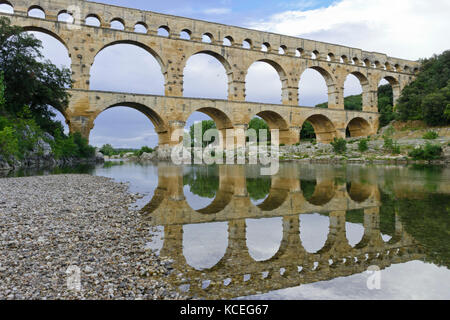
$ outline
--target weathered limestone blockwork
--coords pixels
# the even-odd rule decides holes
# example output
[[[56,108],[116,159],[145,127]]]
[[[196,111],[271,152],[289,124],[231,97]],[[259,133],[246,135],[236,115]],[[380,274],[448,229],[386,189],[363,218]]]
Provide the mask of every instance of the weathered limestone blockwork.
[[[377,89],[380,81],[385,78],[393,87],[395,101],[399,98],[401,90],[413,80],[419,66],[417,62],[388,57],[383,54],[363,51],[359,49],[191,19],[79,0],[39,0],[39,6],[45,13],[45,19],[28,17],[28,10],[36,5],[24,0],[7,0],[0,3],[9,3],[14,9],[14,14],[0,14],[9,17],[13,24],[21,26],[25,29],[44,32],[55,37],[65,45],[72,61],[73,96],[68,109],[63,111],[72,131],[79,131],[88,138],[95,119],[103,110],[120,105],[132,107],[144,113],[154,123],[162,145],[174,144],[170,140],[171,134],[184,123],[193,111],[204,112],[213,118],[221,132],[227,129],[245,128],[253,116],[257,115],[265,119],[271,128],[280,130],[281,143],[289,144],[298,143],[300,127],[307,120],[313,124],[320,142],[329,142],[335,137],[345,137],[347,126],[352,123],[350,130],[353,136],[366,136],[378,131]],[[165,97],[90,91],[90,70],[98,53],[106,47],[121,43],[137,45],[152,54],[160,64],[165,81]],[[189,58],[198,53],[210,54],[221,62],[228,76],[228,101],[183,98],[183,72]],[[269,105],[246,102],[245,83],[247,72],[251,65],[259,60],[273,66],[278,73],[282,84],[281,105]],[[321,110],[299,107],[298,87],[301,76],[308,67],[317,70],[324,78],[328,87],[328,109]],[[363,112],[344,111],[344,82],[350,73],[358,77],[363,89]],[[59,13],[69,13],[74,17],[74,23],[57,21]],[[86,17],[96,17],[100,23],[99,27],[85,25]],[[124,26],[124,30],[111,29],[111,21],[120,21]],[[133,32],[136,24],[146,28],[147,33]],[[179,39],[182,31],[190,35],[190,40]],[[157,35],[160,28],[168,32],[168,37]],[[202,35],[206,35],[211,39],[210,43],[202,42]],[[245,40],[251,45],[249,49],[242,47]],[[268,48],[267,52],[261,51],[262,43]],[[230,47],[223,44],[225,38],[230,42]]]

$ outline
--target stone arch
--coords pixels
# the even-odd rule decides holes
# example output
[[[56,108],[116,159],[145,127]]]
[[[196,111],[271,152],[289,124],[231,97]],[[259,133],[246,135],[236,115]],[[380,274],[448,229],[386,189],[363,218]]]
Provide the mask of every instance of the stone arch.
[[[165,79],[165,84],[167,84],[167,69],[159,53],[158,53],[150,47],[140,42],[131,40],[118,40],[105,44],[101,49],[96,52],[93,58],[92,63],[95,61],[95,57],[97,57],[100,52],[109,47],[119,44],[126,44],[133,45],[139,47],[143,49],[149,53],[156,59],[160,66],[161,67],[161,71]]]
[[[113,108],[118,107],[126,107],[131,108],[140,112],[148,118],[151,122],[155,128],[155,130],[158,135],[159,145],[163,145],[167,144],[170,138],[168,135],[168,131],[167,124],[164,120],[156,111],[149,107],[145,105],[136,102],[126,101],[115,103],[99,111],[95,116],[90,119],[91,123],[90,124],[91,130],[94,126],[95,120],[104,112]]]
[[[230,97],[231,93],[231,84],[233,80],[233,73],[232,68],[230,64],[224,56],[214,51],[208,50],[202,50],[197,52],[196,52],[189,57],[189,58],[184,61],[183,72],[183,76],[184,78],[184,73],[190,59],[195,56],[197,55],[204,54],[214,58],[221,64],[224,69],[227,80],[228,81],[226,89],[226,93],[227,97],[224,97],[225,99]],[[183,87],[186,83],[184,80],[183,85]],[[184,87],[183,90],[184,92]]]
[[[138,33],[142,33],[144,34],[148,33],[149,28],[147,24],[148,23],[146,23],[142,21],[139,21],[135,23],[134,28],[134,32]]]
[[[246,93],[250,92],[248,87],[251,82],[248,80],[249,74],[249,70],[253,67],[254,67],[256,63],[262,63],[267,64],[273,68],[278,75],[278,78],[281,84],[280,100],[277,102],[273,101],[272,103],[278,103],[278,104],[285,100],[286,99],[283,98],[288,96],[288,77],[286,72],[282,66],[277,62],[273,60],[269,59],[262,59],[254,61],[247,69],[245,83],[246,81]],[[256,100],[253,102],[268,102],[266,101],[256,101]],[[248,99],[245,101],[249,101]]]
[[[369,122],[366,120],[360,117],[356,117],[349,121],[346,127],[349,133],[351,138],[358,137],[365,137],[370,135],[374,133],[371,126]]]
[[[4,14],[13,14],[15,13],[15,9],[12,3],[8,1],[4,0],[0,0],[0,9],[3,8],[0,12]]]
[[[301,106],[301,98],[302,94],[301,89],[302,77],[305,72],[309,69],[315,70],[316,71],[321,75],[324,80],[327,87],[328,101],[328,108],[334,108],[338,101],[337,100],[336,87],[334,78],[332,75],[331,71],[329,71],[323,67],[321,66],[311,66],[303,71],[299,81],[299,88],[298,92],[299,96],[299,103]]]
[[[278,113],[274,111],[266,110],[267,111],[262,111],[257,113],[255,116],[257,116],[261,118],[266,122],[270,129],[271,130],[288,130],[289,128],[288,121],[287,121]]]
[[[191,40],[192,35],[192,31],[189,29],[185,28],[180,31],[180,39],[189,40]]]
[[[67,10],[62,10],[58,12],[57,17],[57,21],[62,22],[63,22],[71,24],[75,22],[75,19],[72,13]]]
[[[395,106],[396,105],[398,100],[400,97],[401,93],[401,89],[400,84],[398,79],[391,75],[386,75],[388,76],[384,76],[379,82],[384,79],[385,80],[389,83],[392,88],[393,94],[393,106]]]
[[[223,45],[229,46],[233,46],[235,43],[235,42],[232,36],[225,36],[223,42],[224,40]],[[226,43],[228,44],[225,44]]]
[[[51,36],[56,39],[64,45],[68,52],[70,52],[67,44],[63,39],[63,38],[56,33],[52,31],[45,28],[34,26],[24,26],[26,27],[22,27],[23,31],[40,32],[48,35]]]
[[[124,19],[118,17],[114,17],[116,18],[111,19],[110,24],[110,28],[113,29],[121,30],[125,30],[126,26]],[[114,27],[112,24],[116,22],[121,24],[121,25],[117,27]]]
[[[360,72],[356,71],[347,74],[343,80],[344,82],[348,80],[350,75],[353,75],[358,80],[361,87],[362,101],[361,106],[361,110],[357,110],[360,111],[364,110],[366,106],[370,106],[373,104],[370,100],[370,87],[368,78]],[[345,95],[345,87],[343,91]]]
[[[163,26],[158,27],[157,31],[157,35],[160,36],[166,37],[170,37],[170,28],[166,25],[161,25]]]
[[[43,13],[44,16],[40,18],[46,19],[44,18],[46,18],[46,14],[44,9],[41,6],[37,5],[33,5],[28,8],[27,15],[30,16],[30,12],[33,10],[38,10]]]
[[[303,122],[309,122],[313,126],[316,136],[318,142],[323,143],[329,143],[334,140],[337,136],[337,131],[334,125],[330,119],[323,115],[317,114],[309,117]]]
[[[234,127],[232,122],[229,116],[227,115],[222,111],[216,108],[212,107],[201,107],[194,109],[193,112],[198,112],[203,113],[210,117],[216,124],[216,126],[219,131],[222,130],[231,129]]]
[[[85,25],[87,25],[97,27],[101,27],[103,22],[102,23],[101,17],[95,14],[89,14],[85,17],[84,21]]]

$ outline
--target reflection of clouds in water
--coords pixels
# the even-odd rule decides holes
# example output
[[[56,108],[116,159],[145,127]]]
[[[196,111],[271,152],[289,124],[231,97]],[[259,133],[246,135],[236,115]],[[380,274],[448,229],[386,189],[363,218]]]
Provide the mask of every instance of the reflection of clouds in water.
[[[329,231],[329,218],[318,214],[301,214],[300,217],[300,236],[302,244],[306,251],[310,253],[314,253],[322,249],[327,239]]]
[[[185,257],[188,264],[192,267],[199,270],[211,268],[217,264],[224,256],[228,245],[228,222],[222,222],[218,223],[213,223],[194,225],[183,225],[183,254]]]
[[[150,242],[146,244],[145,248],[150,249],[156,252],[156,254],[159,254],[163,246],[164,242],[164,226],[159,226],[155,228],[156,230],[149,232],[152,236],[152,238]]]
[[[244,299],[255,299],[312,300],[318,300],[341,299],[349,300],[384,299],[412,299],[416,300],[433,299],[450,299],[450,292],[446,284],[450,283],[450,274],[447,269],[443,267],[439,267],[419,261],[413,261],[402,264],[394,265],[386,269],[381,271],[381,290],[368,290],[366,284],[369,275],[364,273],[345,277],[338,278],[328,281],[302,285],[303,286],[270,292],[262,295],[247,297]]]
[[[354,247],[355,246],[359,243],[360,243],[364,235],[364,227],[361,225],[353,223],[348,223],[347,221],[346,226],[346,236],[350,246]]]
[[[254,219],[246,219],[247,230],[246,234],[248,251],[251,257],[257,261],[264,261],[273,257],[279,250],[283,235],[282,218],[261,219],[258,220]]]
[[[109,168],[97,167],[92,175],[102,176],[112,178],[116,181],[125,183],[130,181],[130,187],[129,191],[132,193],[139,193],[145,195],[144,198],[137,201],[137,206],[142,207],[150,202],[158,185],[158,168],[155,166],[144,166],[129,162],[124,162],[124,164],[115,166]]]

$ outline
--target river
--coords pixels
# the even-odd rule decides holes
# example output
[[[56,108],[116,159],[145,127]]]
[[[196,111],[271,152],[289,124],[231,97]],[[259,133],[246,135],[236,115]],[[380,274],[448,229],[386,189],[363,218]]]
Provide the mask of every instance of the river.
[[[109,177],[119,182],[130,182],[130,191],[145,196],[135,204],[141,211],[141,217],[156,226],[158,231],[148,246],[160,254],[173,260],[174,273],[163,280],[172,282],[181,292],[203,299],[450,299],[450,169],[432,166],[339,166],[290,163],[282,164],[279,173],[274,177],[261,176],[259,166],[191,166],[179,167],[168,164],[140,164],[128,162],[109,162],[103,165],[34,172],[19,172],[14,175],[73,173],[84,173]]]

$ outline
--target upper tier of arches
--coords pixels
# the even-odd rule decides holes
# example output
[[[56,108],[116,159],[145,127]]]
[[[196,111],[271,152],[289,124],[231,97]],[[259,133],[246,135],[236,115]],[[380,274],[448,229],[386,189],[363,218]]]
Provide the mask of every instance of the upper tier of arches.
[[[118,20],[123,26],[123,31],[158,35],[158,30],[162,29],[166,32],[164,36],[178,40],[182,31],[189,35],[188,41],[203,42],[207,37],[209,45],[228,46],[239,48],[244,48],[254,51],[261,51],[266,54],[294,57],[312,60],[320,60],[338,64],[346,64],[394,72],[411,73],[418,72],[418,66],[416,62],[389,57],[383,54],[368,52],[353,48],[270,33],[229,26],[203,21],[126,8],[91,2],[83,1],[76,5],[71,2],[45,0],[37,2],[21,0],[1,0],[0,4],[10,5],[14,14],[27,15],[31,8],[39,8],[45,15],[45,19],[54,20],[61,14],[67,14],[73,17],[73,24],[85,25],[88,17],[94,17],[99,21],[98,28],[112,28],[111,23]],[[137,30],[136,26],[142,26]]]

